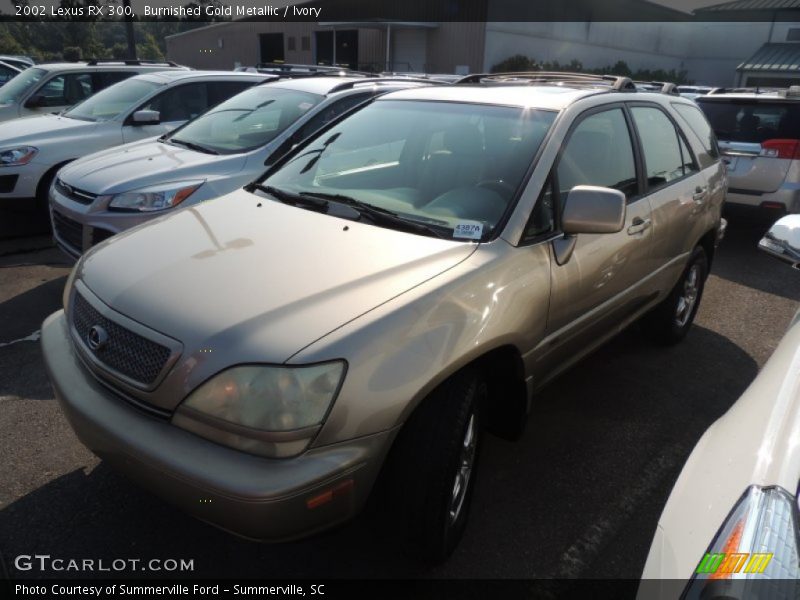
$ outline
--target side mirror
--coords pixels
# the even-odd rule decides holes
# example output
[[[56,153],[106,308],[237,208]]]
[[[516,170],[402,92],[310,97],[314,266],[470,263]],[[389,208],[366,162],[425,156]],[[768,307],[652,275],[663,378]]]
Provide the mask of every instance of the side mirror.
[[[605,187],[580,185],[572,188],[567,196],[561,217],[561,226],[564,236],[553,241],[553,247],[556,261],[560,266],[569,261],[576,244],[576,234],[607,233],[615,233],[621,231],[625,225],[626,207],[625,195],[620,191]]]
[[[800,215],[795,214],[782,217],[771,227],[758,244],[759,249],[789,264],[795,268],[800,268]]]
[[[46,104],[46,97],[41,94],[36,94],[30,98],[24,105],[28,108],[35,108],[44,107]]]
[[[579,185],[571,189],[566,198],[561,220],[562,229],[566,235],[572,235],[584,233],[615,233],[621,231],[625,222],[626,209],[625,196],[622,192],[610,188]]]
[[[132,121],[134,125],[149,125],[160,124],[161,120],[159,111],[151,110],[138,110],[132,114]]]

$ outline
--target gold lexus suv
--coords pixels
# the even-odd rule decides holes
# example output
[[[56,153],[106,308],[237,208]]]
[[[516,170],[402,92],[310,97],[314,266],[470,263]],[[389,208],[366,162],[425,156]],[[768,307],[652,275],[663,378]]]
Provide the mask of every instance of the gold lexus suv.
[[[518,437],[537,389],[637,319],[662,344],[680,341],[691,326],[724,224],[720,216],[727,182],[712,130],[696,105],[671,93],[639,92],[628,78],[557,73],[474,75],[457,84],[390,92],[337,119],[275,163],[258,181],[225,196],[185,208],[109,239],[82,256],[66,284],[63,308],[43,324],[42,343],[48,372],[66,416],[85,445],[131,478],[204,521],[249,538],[276,541],[306,536],[354,516],[371,496],[406,549],[431,563],[445,559],[457,544],[466,523],[483,431]]]

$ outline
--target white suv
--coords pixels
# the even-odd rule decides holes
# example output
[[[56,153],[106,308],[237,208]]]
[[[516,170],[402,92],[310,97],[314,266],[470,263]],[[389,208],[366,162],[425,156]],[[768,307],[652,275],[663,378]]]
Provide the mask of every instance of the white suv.
[[[727,165],[729,187],[727,203],[791,213],[800,213],[800,86],[787,89],[718,89],[695,100],[706,115],[719,141],[720,150]]]
[[[0,206],[7,208],[36,208],[46,211],[48,190],[58,170],[66,164],[84,155],[125,143],[162,135],[204,112],[209,108],[251,86],[268,79],[265,75],[244,73],[174,70],[135,76],[108,88],[59,115],[50,114],[0,123]]]
[[[39,64],[26,69],[5,83],[0,91],[0,122],[23,116],[37,115],[61,111],[87,98],[97,92],[111,85],[138,74],[169,69],[187,70],[171,62],[127,61],[101,61],[96,60],[87,62]]]

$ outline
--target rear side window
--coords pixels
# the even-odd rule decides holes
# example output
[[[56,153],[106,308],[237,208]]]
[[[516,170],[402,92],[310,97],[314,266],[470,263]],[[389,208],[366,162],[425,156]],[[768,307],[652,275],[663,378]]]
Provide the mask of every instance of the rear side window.
[[[557,169],[557,180],[562,202],[572,187],[579,185],[593,185],[613,188],[622,191],[629,200],[638,193],[638,189],[633,150],[630,135],[622,109],[616,108],[591,115],[579,123],[572,133],[563,150]]]
[[[208,97],[209,107],[214,106],[251,87],[256,82],[246,81],[220,81],[218,82],[212,82],[208,83]]]
[[[718,138],[725,141],[759,143],[772,139],[800,139],[800,114],[799,107],[793,103],[744,100],[731,100],[721,101],[704,100],[700,104]]]
[[[108,71],[92,73],[93,91],[94,93],[137,74],[137,73],[131,70],[126,71]]]
[[[689,130],[693,132],[702,144],[705,152],[698,157],[700,164],[704,168],[714,163],[719,157],[719,152],[714,131],[701,110],[695,106],[674,103],[672,106],[688,126]]]
[[[678,134],[672,121],[660,110],[656,108],[634,106],[630,109],[641,141],[645,161],[647,184],[650,190],[660,187],[684,176],[684,162],[679,142]]]

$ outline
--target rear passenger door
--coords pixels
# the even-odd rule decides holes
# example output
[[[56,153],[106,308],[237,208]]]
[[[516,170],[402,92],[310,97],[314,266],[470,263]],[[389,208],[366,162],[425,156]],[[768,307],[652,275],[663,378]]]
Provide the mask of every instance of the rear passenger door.
[[[700,169],[696,158],[689,148],[686,137],[667,112],[658,105],[645,103],[630,103],[629,108],[642,148],[643,169],[645,174],[645,192],[651,204],[654,235],[653,248],[656,269],[668,269],[672,263],[676,267],[665,272],[665,279],[659,279],[662,288],[674,284],[674,270],[683,265],[686,255],[700,236],[695,223],[699,223],[701,214],[707,209],[709,196],[708,184]]]
[[[574,251],[566,264],[558,264],[553,253],[551,276],[551,298],[547,327],[548,341],[544,365],[556,367],[600,341],[602,336],[612,330],[623,320],[645,304],[652,293],[645,281],[653,269],[652,250],[653,229],[651,208],[648,198],[642,195],[632,128],[623,106],[619,104],[595,109],[581,116],[568,135],[551,176],[551,188],[539,201],[547,205],[547,194],[553,194],[552,204],[556,209],[556,217],[567,198],[569,190],[576,185],[590,185],[614,188],[624,192],[627,200],[625,225],[619,233],[578,235]]]

